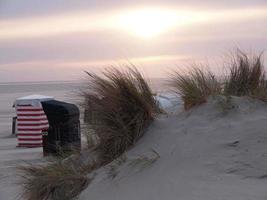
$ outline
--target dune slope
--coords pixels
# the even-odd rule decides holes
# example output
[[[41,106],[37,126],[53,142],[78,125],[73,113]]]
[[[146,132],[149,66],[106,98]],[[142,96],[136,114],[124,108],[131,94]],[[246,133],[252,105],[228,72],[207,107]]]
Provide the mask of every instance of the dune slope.
[[[267,199],[267,104],[254,100],[234,97],[230,106],[224,112],[219,97],[199,107],[194,109],[167,116],[163,116],[156,120],[142,139],[122,159],[115,161],[109,165],[102,168],[92,175],[94,179],[87,189],[80,195],[79,199],[107,200],[161,200],[165,199],[172,200],[246,200]]]

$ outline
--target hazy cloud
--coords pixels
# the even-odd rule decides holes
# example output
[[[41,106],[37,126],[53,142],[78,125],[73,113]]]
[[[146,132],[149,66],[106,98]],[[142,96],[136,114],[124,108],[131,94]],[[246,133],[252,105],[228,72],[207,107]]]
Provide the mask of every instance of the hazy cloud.
[[[28,0],[24,1],[18,0],[0,0],[0,81],[14,81],[39,79],[46,80],[78,78],[83,68],[99,71],[104,66],[132,62],[140,65],[146,72],[153,68],[148,75],[156,77],[163,75],[166,67],[174,67],[192,59],[201,60],[216,60],[226,51],[236,46],[249,50],[259,51],[266,50],[267,44],[267,30],[266,26],[267,14],[267,0],[205,1],[190,0],[186,1],[122,1],[114,0],[110,1],[58,0]],[[136,27],[124,26],[118,22],[118,18],[128,13],[132,10],[138,10],[142,8],[150,9],[155,7],[160,11],[173,12],[177,18],[169,28],[157,36],[149,38],[142,38],[134,33],[134,29],[142,27],[138,23]],[[27,71],[27,75],[21,75],[23,71]],[[65,73],[61,74],[63,68]],[[60,77],[55,75],[60,73]]]

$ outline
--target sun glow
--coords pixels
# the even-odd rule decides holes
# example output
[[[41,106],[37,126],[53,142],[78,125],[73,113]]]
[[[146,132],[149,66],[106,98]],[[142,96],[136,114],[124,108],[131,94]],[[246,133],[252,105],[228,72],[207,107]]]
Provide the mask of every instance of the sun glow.
[[[129,11],[126,13],[121,14],[118,21],[119,26],[124,29],[128,31],[144,38],[150,38],[156,36],[165,32],[169,30],[174,27],[177,21],[177,15],[173,12],[165,10],[164,11],[159,9],[141,9],[143,10],[133,11]]]
[[[174,30],[184,30],[184,28],[194,28],[194,25],[206,24],[235,23],[240,22],[244,23],[249,20],[265,19],[267,16],[267,7],[244,9],[221,10],[217,11],[211,10],[189,10],[165,7],[165,8],[154,7],[154,8],[143,7],[141,8],[127,8],[119,10],[112,10],[104,13],[79,11],[70,13],[59,14],[21,19],[10,19],[0,20],[0,40],[25,38],[48,37],[52,37],[57,35],[83,33],[103,32],[110,33],[115,30],[118,34],[122,33],[122,34],[126,33],[146,39],[154,38]]]

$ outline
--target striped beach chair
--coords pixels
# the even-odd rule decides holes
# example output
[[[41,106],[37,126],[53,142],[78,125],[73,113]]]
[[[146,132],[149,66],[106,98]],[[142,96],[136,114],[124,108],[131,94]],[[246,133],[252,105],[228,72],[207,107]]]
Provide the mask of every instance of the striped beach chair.
[[[48,130],[49,126],[48,120],[42,107],[41,101],[49,100],[53,97],[48,97],[37,95],[32,95],[26,97],[20,98],[15,101],[15,105],[17,116],[17,131],[16,129],[17,138],[18,142],[17,147],[41,147],[43,146],[42,139],[42,134]]]

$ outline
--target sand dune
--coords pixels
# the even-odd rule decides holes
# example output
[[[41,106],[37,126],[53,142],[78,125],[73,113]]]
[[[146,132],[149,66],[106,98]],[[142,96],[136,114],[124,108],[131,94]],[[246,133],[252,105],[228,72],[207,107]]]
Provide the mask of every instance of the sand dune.
[[[224,200],[267,199],[267,120],[267,104],[246,98],[233,98],[230,106],[225,109],[221,102],[221,96],[214,99],[210,99],[208,103],[186,112],[185,111],[167,116],[162,116],[156,120],[144,137],[123,157],[127,160],[122,159],[115,161],[109,165],[98,170],[95,174],[91,175],[94,179],[87,189],[80,195],[80,200],[94,199],[103,200],[137,200],[145,200],[149,199],[158,200],[166,199],[171,200]]]
[[[168,100],[168,95],[163,95],[165,110],[166,108],[170,115],[162,115],[155,121],[144,136],[132,149],[119,159],[89,175],[94,178],[88,188],[80,194],[79,200],[95,199],[100,200],[137,200],[145,200],[149,199],[158,200],[166,199],[171,200],[181,199],[186,200],[267,200],[267,194],[266,190],[267,182],[267,104],[259,101],[246,98],[233,97],[229,105],[224,105],[221,97],[211,98],[208,103],[188,111],[183,111],[182,106],[172,95]],[[38,162],[43,161],[41,148],[35,149],[15,149],[16,138],[2,133],[0,147],[1,172],[0,191],[0,199],[13,200],[20,194],[20,188],[15,183],[19,180],[16,176],[16,166],[28,162]]]

